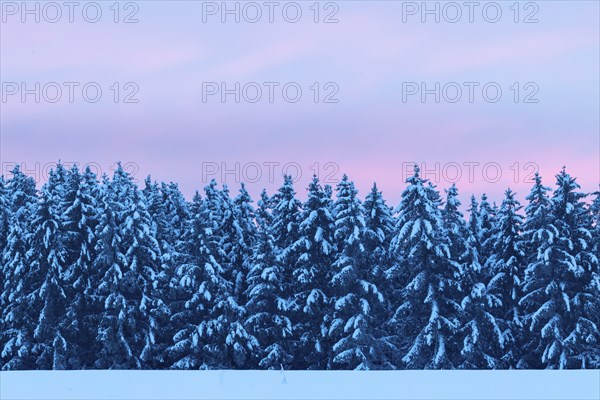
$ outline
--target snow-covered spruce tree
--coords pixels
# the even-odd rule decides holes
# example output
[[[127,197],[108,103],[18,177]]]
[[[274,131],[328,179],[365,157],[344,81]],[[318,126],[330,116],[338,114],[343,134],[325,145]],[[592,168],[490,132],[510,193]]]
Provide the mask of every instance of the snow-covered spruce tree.
[[[164,240],[174,242],[183,232],[190,217],[189,208],[187,203],[177,184],[172,182],[170,184],[161,184],[161,191],[163,195],[165,214],[167,222],[169,226],[163,230]]]
[[[2,260],[2,255],[7,245],[7,241],[10,229],[10,222],[12,214],[9,199],[8,192],[4,178],[4,176],[0,176],[0,260]],[[3,261],[0,265],[0,310],[6,309],[8,303],[5,303],[2,296],[2,292],[7,278],[6,274],[9,272],[5,270]],[[6,331],[1,311],[0,314],[0,355],[4,344],[2,332]]]
[[[524,239],[529,241],[534,239],[538,230],[548,226],[548,223],[551,219],[550,210],[551,212],[551,202],[547,193],[551,192],[551,188],[543,185],[541,176],[536,171],[534,179],[534,184],[530,192],[526,197],[528,204],[525,208],[526,216],[526,220],[523,229],[523,233]],[[537,252],[534,254],[527,254],[528,258],[532,259],[536,258]],[[530,243],[527,243],[526,247],[532,247],[537,250],[537,247]]]
[[[256,215],[258,230],[250,262],[250,270],[247,278],[248,286],[246,293],[248,300],[246,306],[248,314],[245,324],[247,331],[256,338],[259,344],[257,351],[258,367],[266,369],[288,369],[291,365],[293,354],[290,350],[290,341],[292,334],[292,327],[288,315],[288,300],[285,296],[286,282],[283,281],[282,268],[277,259],[277,251],[271,230],[270,223],[272,219],[269,210],[271,202],[264,190],[258,205]]]
[[[127,267],[124,253],[121,244],[122,238],[117,219],[116,196],[107,176],[104,176],[99,195],[99,213],[100,219],[95,231],[95,235],[97,239],[95,248],[96,258],[93,262],[92,286],[97,287],[91,298],[100,303],[100,310],[98,315],[93,317],[97,322],[97,332],[96,341],[93,352],[95,356],[94,367],[102,369],[132,369],[140,366],[126,332],[132,329],[127,326],[129,322],[127,301],[121,290],[123,277]]]
[[[596,255],[596,257],[600,258],[600,190],[593,193],[594,197],[593,201],[589,208],[591,216],[592,226],[592,236],[593,248],[592,253]]]
[[[387,342],[381,340],[380,322],[385,313],[385,299],[373,280],[374,275],[373,268],[378,266],[369,263],[370,258],[363,244],[365,230],[364,211],[359,200],[353,183],[344,175],[337,188],[337,199],[334,204],[335,226],[334,237],[338,249],[333,266],[333,275],[328,289],[334,303],[333,315],[328,332],[332,346],[331,358],[329,368],[334,369],[350,369],[367,370],[385,368],[390,368],[385,356]]]
[[[600,280],[600,190],[594,193],[594,198],[590,208],[592,227],[592,247],[590,264],[595,264],[595,268],[592,266],[592,273],[591,277],[592,281],[592,286],[596,299],[600,298],[600,284],[598,283]],[[600,346],[596,346],[595,349],[596,355],[592,356],[595,360],[595,361],[589,363],[591,367],[600,368],[600,356],[598,353]],[[600,311],[592,311],[592,315],[595,315],[595,319],[593,319],[593,323],[600,329]]]
[[[170,323],[173,331],[173,344],[166,351],[166,357],[173,369],[198,369],[204,362],[201,346],[198,345],[197,325],[203,319],[207,318],[208,300],[212,298],[212,294],[208,290],[214,291],[211,285],[213,270],[221,268],[211,253],[210,249],[218,245],[212,243],[212,231],[217,227],[209,223],[208,208],[197,190],[192,200],[188,205],[190,219],[184,224],[181,238],[176,245],[177,253],[173,260],[176,269],[174,278],[171,283],[170,295],[171,299],[169,306],[171,313]],[[212,180],[211,185],[216,188],[216,181]]]
[[[590,206],[590,210],[592,221],[593,229],[592,233],[593,239],[593,248],[592,252],[598,257],[600,257],[600,195],[600,190],[595,192],[594,193],[594,198]]]
[[[472,237],[474,241],[470,246],[475,246],[478,253],[482,252],[481,251],[481,234],[482,229],[481,222],[481,217],[479,211],[479,205],[474,195],[472,195],[470,200],[470,204],[467,210],[469,214],[469,218],[467,222],[467,233],[468,237]]]
[[[273,238],[276,261],[280,268],[282,284],[280,296],[282,300],[281,307],[284,315],[291,319],[293,315],[300,310],[295,302],[295,279],[293,275],[294,268],[298,255],[294,245],[299,237],[299,228],[302,204],[296,197],[292,177],[285,175],[283,184],[269,201],[272,211],[269,226]],[[297,336],[293,336],[285,340],[283,345],[286,352],[293,355],[298,344]]]
[[[223,277],[232,284],[231,294],[237,303],[243,281],[242,280],[243,272],[237,269],[238,265],[232,262],[231,257],[233,254],[233,249],[235,242],[236,229],[235,228],[235,207],[227,185],[223,185],[222,190],[215,189],[217,194],[219,214],[221,218],[216,224],[217,228],[213,232],[215,239],[218,243],[218,247],[215,253],[218,257],[217,260],[223,269]],[[207,204],[208,206],[209,195],[207,192]]]
[[[150,321],[152,329],[153,344],[147,348],[143,355],[142,360],[146,368],[155,369],[161,369],[171,366],[174,361],[169,359],[167,350],[172,344],[172,340],[176,329],[171,320],[171,316],[180,311],[170,307],[176,307],[185,300],[176,272],[177,264],[179,257],[179,244],[189,218],[188,205],[183,197],[176,184],[156,183],[148,177],[145,182],[143,193],[156,235],[161,254],[156,275],[152,287],[154,303],[150,310]]]
[[[543,368],[598,368],[599,364],[598,347],[600,332],[596,321],[600,312],[597,256],[591,252],[591,232],[592,224],[583,202],[584,194],[577,191],[579,187],[575,180],[563,169],[557,176],[556,189],[552,197],[550,207],[550,222],[544,221],[533,237],[540,246],[536,261],[529,265],[526,272],[525,295],[521,301],[527,312],[525,320],[531,333],[532,346],[541,356],[540,363]]]
[[[533,186],[530,192],[526,197],[528,203],[525,209],[526,218],[523,227],[523,237],[526,269],[523,281],[523,292],[519,303],[522,308],[523,314],[522,318],[526,334],[526,338],[517,368],[543,368],[541,357],[543,351],[540,347],[541,340],[540,333],[530,330],[532,314],[543,304],[538,303],[540,291],[545,289],[545,283],[538,280],[537,274],[545,269],[544,252],[547,244],[553,241],[558,232],[552,223],[551,208],[551,203],[548,193],[552,189],[543,185],[541,176],[536,172]]]
[[[177,290],[177,299],[170,305],[173,312],[171,320],[175,329],[174,342],[173,346],[168,349],[168,358],[173,361],[172,369],[197,369],[206,364],[206,358],[203,347],[199,340],[198,325],[209,317],[210,302],[216,295],[219,285],[223,285],[221,275],[222,269],[211,253],[209,242],[211,240],[212,230],[209,224],[209,211],[204,205],[200,196],[197,191],[190,206],[190,220],[185,229],[176,260],[178,262],[177,273],[179,279],[178,283],[182,290]],[[186,299],[181,305],[180,298]]]
[[[93,317],[97,325],[97,332],[95,345],[92,351],[95,355],[94,368],[132,369],[139,365],[134,358],[133,351],[125,336],[126,315],[127,307],[126,300],[120,291],[120,287],[125,267],[125,259],[121,246],[122,240],[116,217],[116,207],[112,206],[116,200],[108,177],[104,175],[99,191],[98,213],[100,217],[95,233],[97,239],[95,247],[96,258],[93,262],[92,286],[96,288],[91,296],[99,305],[100,309],[97,315]]]
[[[214,210],[220,210],[221,222],[216,224],[217,228],[213,233],[218,240],[217,261],[222,268],[220,276],[221,283],[210,305],[209,316],[208,320],[202,321],[198,328],[201,340],[205,342],[204,348],[209,361],[202,368],[248,368],[251,363],[251,359],[258,346],[256,339],[246,331],[243,324],[246,316],[244,305],[239,302],[243,295],[245,272],[248,260],[243,259],[251,250],[248,246],[252,241],[247,219],[253,217],[253,211],[250,204],[251,200],[244,187],[238,200],[240,207],[236,212],[236,204],[230,198],[228,188],[224,185],[223,190],[218,192],[218,206],[211,206],[211,193],[207,191],[206,203],[209,207],[209,214]]]
[[[30,219],[33,210],[37,205],[37,192],[35,180],[23,173],[18,165],[13,168],[11,172],[12,177],[7,182],[7,189],[8,203],[12,215],[20,222],[26,224],[25,227],[31,222]]]
[[[202,217],[204,221],[206,237],[207,241],[206,244],[215,260],[223,269],[222,274],[226,274],[227,255],[231,245],[226,235],[231,233],[228,229],[233,218],[232,206],[226,186],[224,193],[218,189],[216,180],[212,179],[210,183],[204,188],[205,196],[200,204]]]
[[[296,309],[292,319],[295,338],[299,341],[294,360],[294,368],[301,369],[325,369],[330,349],[326,334],[330,316],[330,302],[326,294],[326,289],[331,277],[330,272],[336,250],[333,237],[333,229],[332,202],[321,186],[318,177],[314,176],[308,187],[308,198],[304,204],[299,229],[299,238],[292,246],[292,253],[299,256],[295,261],[293,274],[294,282],[292,286],[295,291],[294,301]]]
[[[216,277],[219,281],[215,297],[211,299],[208,319],[201,321],[197,329],[199,340],[203,346],[203,352],[207,361],[200,367],[203,369],[247,369],[251,366],[252,358],[259,349],[259,342],[244,328],[245,309],[236,302],[233,293],[233,284],[221,277]]]
[[[8,239],[8,243],[4,251],[2,265],[5,277],[2,295],[2,329],[0,335],[2,370],[35,369],[34,356],[31,352],[32,340],[31,326],[35,323],[35,316],[29,306],[27,297],[30,293],[26,283],[29,271],[26,255],[29,248],[30,233],[12,216]]]
[[[293,186],[293,179],[289,176],[284,176],[284,183],[278,190],[271,200],[273,209],[272,216],[271,229],[278,254],[279,263],[285,266],[290,266],[295,260],[295,255],[291,254],[292,250],[292,245],[299,239],[299,228],[302,204],[296,197],[296,193]],[[284,271],[284,276],[289,277],[284,280],[289,284],[292,284],[291,273],[291,266]]]
[[[244,304],[248,301],[245,294],[248,285],[247,281],[247,277],[251,267],[251,259],[255,245],[257,230],[255,219],[255,211],[252,205],[252,200],[243,183],[242,184],[238,194],[233,201],[233,213],[232,230],[230,238],[231,244],[231,248],[228,257],[232,274],[236,297],[237,304]]]
[[[389,248],[394,230],[395,222],[392,208],[386,204],[382,194],[374,183],[363,204],[365,227],[363,238],[363,244],[370,268],[371,279],[383,294],[385,305],[382,315],[376,317],[380,323],[382,336],[379,338],[383,355],[380,365],[384,365],[387,361],[393,363],[394,355],[398,353],[396,342],[393,332],[388,332],[384,325],[381,321],[389,321],[391,314],[391,299],[393,298],[394,288],[384,274],[390,268],[390,261]],[[387,368],[395,368],[395,364],[388,364]]]
[[[495,213],[492,207],[487,200],[487,197],[484,193],[481,197],[481,204],[478,204],[475,197],[471,195],[471,202],[469,208],[469,220],[467,224],[470,240],[470,246],[475,246],[477,251],[478,261],[482,268],[480,272],[480,280],[488,284],[495,275],[486,260],[492,255],[492,247],[494,243],[492,238],[495,220]],[[468,256],[468,247],[465,254]]]
[[[66,169],[64,165],[59,161],[56,165],[56,167],[51,170],[48,177],[47,187],[50,195],[54,198],[54,204],[55,211],[60,218],[63,215],[66,209],[66,187],[70,178],[70,171]]]
[[[37,193],[34,180],[21,172],[18,165],[11,172],[12,176],[7,182],[7,193],[10,216],[9,228],[6,246],[3,250],[2,259],[2,274],[4,280],[0,296],[2,304],[0,311],[3,325],[0,335],[0,367],[4,370],[29,369],[36,369],[35,356],[32,352],[33,342],[33,330],[37,316],[29,305],[31,301],[31,291],[27,284],[30,272],[27,254],[30,248],[30,239],[31,235],[30,224],[37,205]]]
[[[144,188],[141,190],[143,195],[146,200],[146,207],[149,214],[151,215],[153,223],[158,224],[156,217],[160,214],[162,206],[162,202],[163,198],[158,182],[152,180],[151,176],[147,176],[144,182]]]
[[[458,197],[459,193],[455,184],[452,184],[449,189],[445,189],[446,195],[446,200],[441,211],[442,215],[442,224],[448,237],[451,262],[459,266],[459,277],[457,280],[457,295],[456,299],[458,302],[465,297],[466,293],[465,277],[466,271],[465,265],[468,257],[469,251],[467,242],[469,237],[467,225],[464,216],[460,210],[461,203]],[[459,365],[462,358],[457,351],[452,358],[454,365]],[[457,335],[456,342],[460,340]],[[460,317],[464,318],[464,314]]]
[[[486,261],[486,267],[493,276],[488,284],[488,290],[501,301],[501,305],[497,310],[495,315],[504,336],[505,353],[502,358],[503,365],[508,368],[515,368],[521,357],[520,352],[523,341],[523,331],[520,307],[518,303],[521,296],[521,288],[524,275],[525,263],[524,245],[521,233],[523,217],[519,212],[522,207],[515,197],[515,193],[507,189],[501,205],[495,216],[493,228],[489,240],[491,244],[491,254]]]
[[[592,243],[593,241],[592,250],[592,255],[596,257],[596,263],[599,264],[600,262],[600,189],[594,193],[594,198],[592,204],[590,205],[590,209],[592,224]],[[600,315],[597,315],[595,322],[598,327],[600,327]],[[600,275],[600,266],[596,270],[596,275]]]
[[[487,265],[487,259],[492,255],[493,247],[493,233],[495,221],[495,213],[494,208],[488,201],[488,196],[484,193],[481,197],[481,201],[479,207],[480,235],[478,240],[480,244],[479,254],[482,265]],[[488,271],[490,278],[494,275],[492,271]]]
[[[87,167],[82,175],[76,166],[73,166],[65,183],[64,208],[62,217],[65,252],[64,289],[68,300],[66,306],[66,319],[63,334],[69,345],[67,349],[66,361],[68,369],[80,369],[93,367],[95,359],[94,344],[97,331],[97,320],[93,317],[98,315],[101,309],[100,304],[91,300],[96,289],[93,283],[93,261],[96,257],[95,253],[96,239],[95,230],[100,218],[98,214],[98,203],[99,189],[96,175]]]
[[[214,179],[205,189],[206,197],[201,203],[197,195],[191,207],[192,219],[186,237],[186,247],[183,253],[185,262],[177,268],[183,286],[188,288],[189,299],[185,304],[185,309],[175,317],[181,327],[175,335],[174,340],[175,344],[170,350],[178,360],[173,367],[178,368],[224,369],[231,368],[247,368],[250,362],[250,356],[255,353],[258,346],[255,338],[246,332],[243,325],[244,309],[235,301],[234,284],[226,278],[226,272],[219,261],[227,262],[227,250],[231,248],[231,243],[224,243],[226,237],[233,237],[222,229],[231,212],[223,202],[228,194],[218,192]]]
[[[463,320],[460,335],[462,339],[462,348],[461,353],[462,361],[458,368],[467,369],[496,369],[502,366],[500,360],[503,354],[504,344],[504,337],[494,315],[497,308],[501,306],[501,300],[488,290],[489,274],[484,269],[480,261],[479,253],[481,246],[479,242],[481,235],[481,223],[479,219],[479,206],[474,196],[472,196],[470,206],[468,210],[470,214],[467,232],[468,238],[465,244],[465,253],[461,256],[462,264],[462,275],[461,284],[463,288],[464,296],[461,303]]]
[[[29,271],[25,284],[30,292],[28,305],[38,318],[33,327],[33,341],[34,345],[32,351],[36,358],[37,369],[65,369],[69,366],[67,358],[67,351],[70,346],[65,339],[65,326],[68,322],[64,312],[70,300],[67,296],[64,274],[66,267],[66,250],[64,240],[64,228],[61,219],[62,200],[64,199],[64,181],[62,176],[58,179],[52,179],[56,171],[51,171],[49,181],[42,189],[40,202],[35,213],[30,227],[32,234],[27,255]]]
[[[408,186],[402,194],[402,200],[398,208],[398,218],[396,233],[391,242],[390,252],[397,257],[396,263],[385,273],[397,286],[396,295],[400,300],[394,304],[395,311],[388,325],[396,329],[402,354],[402,361],[407,368],[454,368],[453,360],[458,350],[454,335],[459,326],[458,316],[461,310],[458,301],[458,290],[459,266],[451,260],[448,237],[443,225],[441,212],[434,200],[440,196],[432,193],[433,187],[429,185],[419,175],[419,167],[415,166],[414,175],[407,179]]]
[[[160,185],[148,175],[144,182],[144,187],[141,191],[147,211],[150,217],[151,227],[154,232],[160,255],[157,263],[152,286],[152,296],[154,301],[149,311],[150,323],[152,330],[152,344],[146,347],[141,357],[141,361],[145,369],[162,369],[169,365],[165,360],[166,350],[171,344],[173,332],[169,331],[169,325],[170,311],[168,307],[170,291],[171,274],[175,268],[171,265],[165,265],[164,260],[175,256],[174,248],[171,244],[173,240],[170,228],[170,223],[167,219],[165,209],[169,199],[167,194],[161,191],[161,187],[164,188],[164,184]]]
[[[148,210],[156,226],[157,234],[157,239],[161,248],[162,254],[161,260],[164,265],[161,269],[170,269],[173,263],[171,259],[174,258],[177,252],[177,244],[182,240],[182,236],[190,219],[190,212],[189,205],[186,201],[177,184],[172,183],[160,183],[160,190],[152,185],[152,189],[148,195],[144,191],[148,204]]]
[[[333,187],[331,186],[332,185],[327,184],[323,185],[323,190],[324,192],[326,197],[332,201],[333,201]]]
[[[161,183],[160,195],[161,205],[157,209],[157,214],[153,216],[157,227],[157,238],[161,250],[160,267],[157,278],[156,297],[161,300],[152,311],[153,317],[156,324],[154,352],[158,356],[157,368],[166,368],[172,365],[174,361],[169,358],[167,349],[173,344],[172,340],[176,332],[171,316],[182,309],[175,309],[186,300],[177,275],[177,267],[184,235],[187,226],[190,220],[190,213],[189,206],[179,188],[177,184],[171,182],[170,184]]]
[[[112,180],[104,190],[102,218],[97,228],[97,272],[101,275],[97,294],[103,302],[104,308],[99,323],[97,340],[102,345],[96,363],[96,368],[109,369],[125,369],[146,367],[141,358],[149,359],[145,353],[151,351],[154,341],[154,327],[151,311],[161,299],[155,299],[153,290],[157,273],[160,253],[155,230],[145,204],[145,199],[130,177],[119,164]]]
[[[539,173],[535,173],[534,184],[530,192],[526,197],[528,204],[525,208],[526,217],[523,226],[523,237],[526,256],[525,254],[527,266],[537,262],[542,252],[540,252],[542,244],[547,243],[557,233],[554,227],[550,225],[552,223],[551,208],[551,202],[547,193],[551,192],[551,188],[547,187],[542,184],[542,179]]]
[[[458,190],[453,183],[450,188],[446,190],[446,199],[444,207],[442,211],[442,218],[444,229],[446,230],[450,244],[449,248],[452,260],[461,265],[463,264],[463,256],[467,250],[467,246],[466,242],[468,237],[467,226],[463,215],[460,209],[461,203],[458,197]]]
[[[393,211],[386,203],[382,194],[374,183],[372,189],[366,197],[363,205],[365,225],[365,231],[363,240],[365,251],[369,256],[374,280],[383,284],[384,292],[386,287],[385,282],[384,273],[388,268],[389,260],[388,251],[394,228],[395,223],[393,215]]]
[[[10,228],[11,211],[9,195],[4,176],[0,176],[0,257],[5,247],[6,249],[7,240]],[[0,268],[0,291],[3,286],[4,279],[3,272]],[[1,330],[2,323],[0,319],[0,332]],[[0,305],[2,305],[1,300],[0,296]]]
[[[257,206],[258,206],[255,212],[257,230],[257,234],[260,234],[262,232],[272,232],[272,225],[273,219],[272,210],[273,212],[274,199],[268,195],[266,189],[262,189],[260,196],[260,200],[258,200]]]
[[[162,367],[162,349],[156,346],[157,335],[161,334],[162,315],[166,312],[164,302],[161,296],[165,294],[165,285],[169,285],[167,281],[159,279],[161,270],[161,251],[157,238],[156,226],[153,222],[146,205],[146,200],[142,193],[134,186],[129,207],[121,216],[123,223],[122,228],[124,243],[127,247],[125,254],[131,274],[131,280],[128,292],[141,313],[138,323],[139,331],[136,339],[143,339],[144,343],[139,354],[143,369]],[[122,177],[131,179],[127,174]],[[124,277],[129,278],[127,272]]]
[[[559,232],[558,237],[565,240],[563,249],[568,267],[575,277],[569,313],[569,320],[574,326],[567,337],[565,345],[571,348],[565,352],[571,353],[571,357],[567,356],[566,364],[560,366],[567,368],[600,368],[600,281],[598,253],[594,252],[593,243],[594,218],[588,212],[584,199],[586,195],[577,191],[580,187],[574,178],[567,174],[564,169],[557,176],[557,186],[552,199],[552,216],[557,219],[553,222]],[[566,256],[567,254],[572,255],[574,259]],[[547,353],[547,360],[551,358]]]

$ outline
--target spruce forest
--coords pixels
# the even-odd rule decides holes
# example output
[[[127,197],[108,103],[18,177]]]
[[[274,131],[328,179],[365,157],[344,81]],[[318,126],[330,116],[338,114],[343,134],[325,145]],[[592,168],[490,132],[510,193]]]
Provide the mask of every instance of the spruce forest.
[[[39,191],[33,179],[15,167],[9,179],[0,178],[0,366],[2,370],[99,369],[283,369],[314,370],[337,369],[600,369],[600,191],[587,195],[564,169],[557,174],[552,190],[537,174],[523,206],[509,188],[498,205],[483,197],[471,197],[464,215],[455,185],[442,192],[420,176],[418,166],[407,180],[398,207],[388,205],[376,185],[362,198],[346,175],[334,189],[314,178],[307,188],[306,202],[298,199],[290,176],[272,196],[264,191],[254,203],[243,184],[236,194],[213,181],[188,202],[174,183],[156,183],[148,178],[141,189],[120,166],[111,178],[58,164]]]

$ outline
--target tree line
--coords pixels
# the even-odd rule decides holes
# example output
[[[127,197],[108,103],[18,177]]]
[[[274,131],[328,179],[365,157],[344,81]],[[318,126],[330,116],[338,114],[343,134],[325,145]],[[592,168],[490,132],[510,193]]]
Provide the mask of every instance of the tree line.
[[[95,176],[89,169],[66,168],[59,163],[41,189],[16,166],[9,179],[0,178],[0,352],[2,370],[49,369],[515,369],[600,368],[600,191],[587,196],[564,168],[557,174],[554,190],[544,185],[538,174],[523,207],[509,188],[499,206],[484,196],[471,198],[464,216],[455,185],[442,193],[414,169],[397,208],[389,207],[375,183],[363,200],[346,175],[335,188],[320,183],[316,175],[308,186],[306,201],[299,201],[290,176],[272,197],[263,191],[255,206],[243,183],[235,196],[225,184],[220,189],[214,180],[187,202],[175,183],[157,183],[148,178],[141,190],[119,165],[112,178]]]

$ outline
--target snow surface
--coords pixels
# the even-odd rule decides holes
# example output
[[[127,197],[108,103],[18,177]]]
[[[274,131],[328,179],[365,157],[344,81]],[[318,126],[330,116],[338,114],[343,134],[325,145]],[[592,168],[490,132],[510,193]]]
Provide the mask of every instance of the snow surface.
[[[329,399],[352,400],[356,399],[467,400],[475,399],[486,400],[600,400],[600,370],[576,371],[572,370],[556,371],[391,371],[369,372],[337,371],[227,371],[28,371],[0,372],[0,400],[67,400],[78,399],[82,400],[129,399],[143,400],[222,399],[282,399]]]

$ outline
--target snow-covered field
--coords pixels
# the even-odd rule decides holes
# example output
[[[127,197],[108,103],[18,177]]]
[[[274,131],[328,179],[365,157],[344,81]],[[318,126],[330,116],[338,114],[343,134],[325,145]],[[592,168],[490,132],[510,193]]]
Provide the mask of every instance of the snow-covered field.
[[[357,399],[472,400],[596,400],[600,399],[600,371],[404,371],[364,372],[341,371],[337,372],[277,371],[132,371],[4,372],[0,373],[0,400],[28,399],[33,400],[94,400],[117,399],[155,400],[204,399],[282,399],[331,399],[350,400]]]

